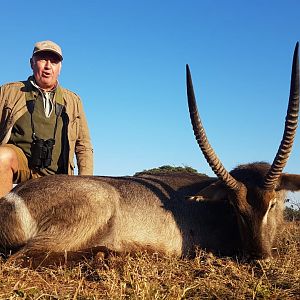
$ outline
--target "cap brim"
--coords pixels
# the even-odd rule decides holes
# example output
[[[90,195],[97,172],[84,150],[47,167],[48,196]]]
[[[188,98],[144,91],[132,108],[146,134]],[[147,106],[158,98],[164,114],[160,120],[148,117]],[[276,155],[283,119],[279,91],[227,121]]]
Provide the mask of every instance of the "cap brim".
[[[42,50],[37,50],[33,53],[32,57],[33,56],[39,53],[46,52],[50,52],[54,54],[58,57],[59,57],[60,61],[64,60],[63,59],[62,55],[55,51],[51,49],[40,49]]]

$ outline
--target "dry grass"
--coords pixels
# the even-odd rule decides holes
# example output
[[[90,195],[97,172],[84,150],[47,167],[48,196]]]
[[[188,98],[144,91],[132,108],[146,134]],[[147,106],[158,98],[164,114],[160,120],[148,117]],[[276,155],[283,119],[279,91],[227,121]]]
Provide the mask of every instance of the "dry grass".
[[[140,253],[133,256],[117,257],[110,257],[107,262],[92,260],[84,262],[80,265],[69,267],[45,268],[38,270],[10,266],[0,261],[0,299],[300,299],[300,223],[290,222],[283,227],[279,237],[274,259],[269,262],[240,262],[235,259],[219,258],[200,250],[195,259],[190,260],[169,258],[151,254]]]

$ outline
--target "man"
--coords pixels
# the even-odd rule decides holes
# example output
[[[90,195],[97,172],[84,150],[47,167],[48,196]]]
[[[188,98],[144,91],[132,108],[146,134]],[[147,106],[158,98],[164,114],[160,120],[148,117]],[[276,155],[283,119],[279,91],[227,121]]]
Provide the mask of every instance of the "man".
[[[59,85],[58,80],[62,64],[63,57],[61,49],[57,44],[51,41],[43,41],[35,44],[30,64],[34,74],[25,81],[6,84],[0,87],[0,198],[11,190],[13,183],[19,183],[30,179],[53,174],[73,174],[74,166],[74,153],[76,156],[79,175],[93,175],[93,152],[88,127],[80,98],[75,94]]]

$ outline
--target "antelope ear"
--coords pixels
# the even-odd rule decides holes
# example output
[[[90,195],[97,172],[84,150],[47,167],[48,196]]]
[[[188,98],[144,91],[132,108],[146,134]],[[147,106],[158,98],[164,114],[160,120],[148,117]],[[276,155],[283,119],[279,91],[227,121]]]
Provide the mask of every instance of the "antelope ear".
[[[300,175],[296,174],[289,174],[283,173],[281,176],[281,178],[279,186],[278,185],[277,190],[284,190],[295,191],[299,191],[300,189]]]
[[[228,193],[227,188],[223,183],[222,181],[218,181],[211,184],[207,187],[203,189],[198,193],[197,194],[192,196],[188,196],[187,199],[197,201],[217,201],[224,200],[228,199]]]

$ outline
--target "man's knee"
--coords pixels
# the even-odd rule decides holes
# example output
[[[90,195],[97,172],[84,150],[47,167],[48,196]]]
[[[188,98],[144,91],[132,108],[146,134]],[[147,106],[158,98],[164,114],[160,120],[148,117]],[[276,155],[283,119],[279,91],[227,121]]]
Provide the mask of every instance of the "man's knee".
[[[15,172],[17,171],[18,167],[18,160],[16,152],[12,149],[12,148],[4,146],[0,146],[0,169],[5,170],[12,170]]]

